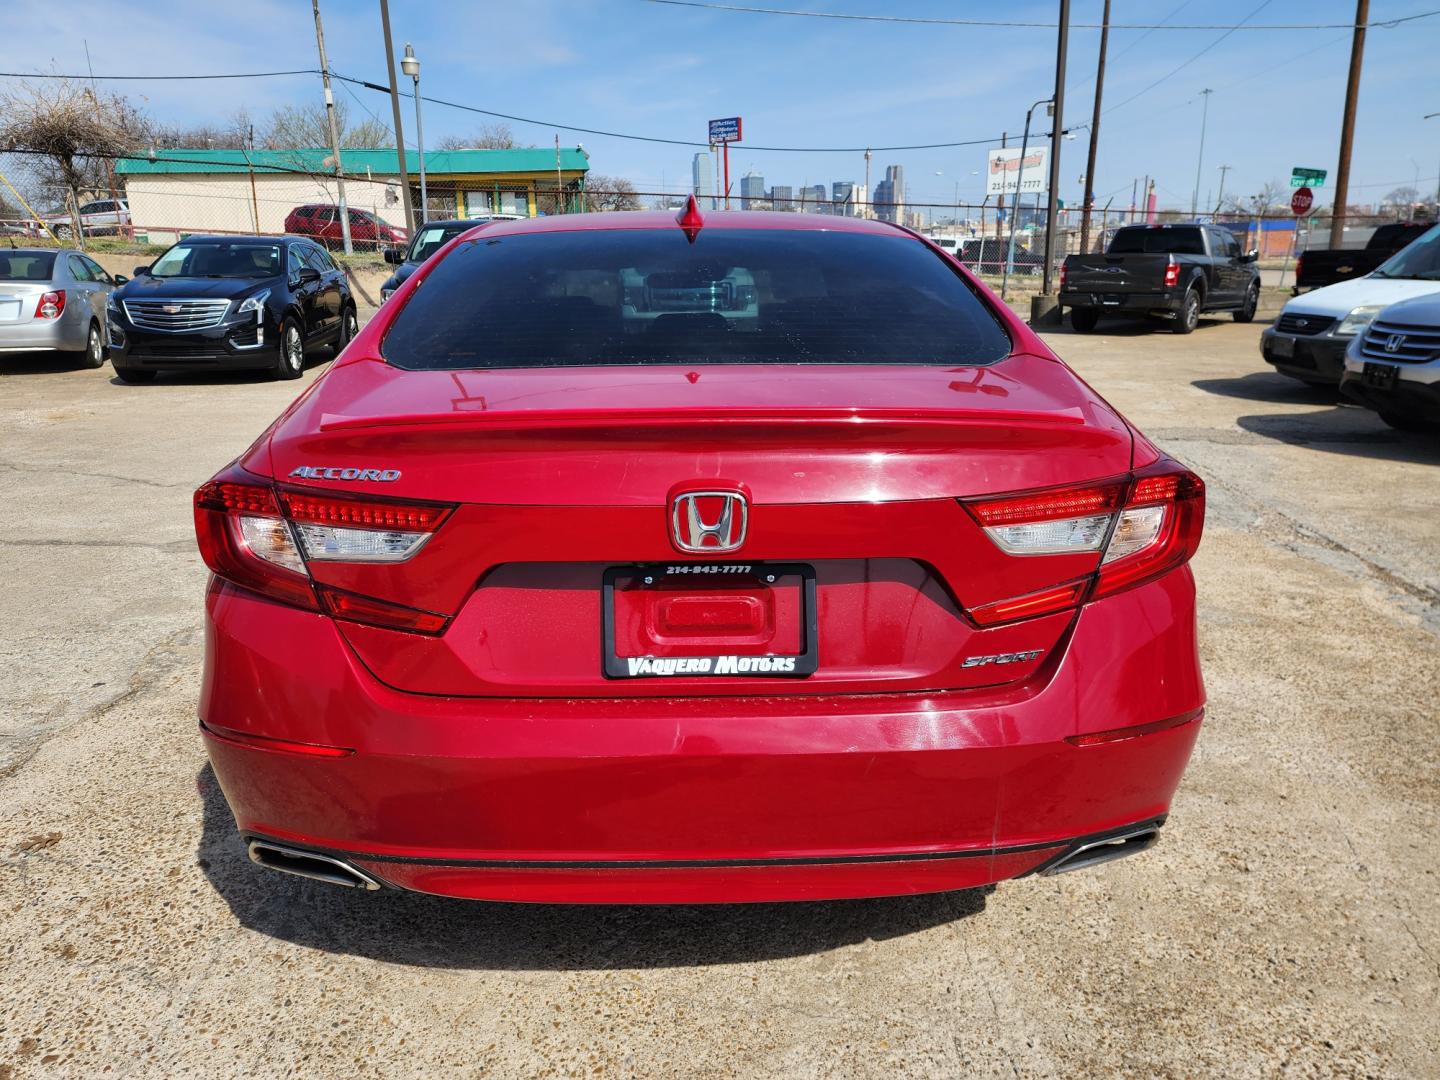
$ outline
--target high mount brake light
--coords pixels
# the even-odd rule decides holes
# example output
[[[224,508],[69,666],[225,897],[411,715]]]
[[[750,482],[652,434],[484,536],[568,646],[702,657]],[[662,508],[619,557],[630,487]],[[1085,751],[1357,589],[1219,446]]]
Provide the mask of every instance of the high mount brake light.
[[[308,561],[391,562],[404,560],[418,551],[450,513],[453,507],[321,496],[273,489],[265,480],[234,465],[196,491],[194,505],[197,538],[204,561],[219,578],[290,605],[369,625],[428,634],[442,633],[450,617],[338,590],[313,582],[307,567]],[[381,525],[380,529],[348,527],[348,523]],[[405,529],[384,528],[394,523]]]
[[[970,610],[973,621],[988,626],[1055,612],[1150,581],[1187,561],[1197,549],[1203,528],[1204,485],[1200,478],[1170,459],[1162,459],[1124,478],[1087,485],[1070,486],[963,502],[966,509],[1003,552],[1022,557],[1063,554],[1102,553],[1094,575]]]

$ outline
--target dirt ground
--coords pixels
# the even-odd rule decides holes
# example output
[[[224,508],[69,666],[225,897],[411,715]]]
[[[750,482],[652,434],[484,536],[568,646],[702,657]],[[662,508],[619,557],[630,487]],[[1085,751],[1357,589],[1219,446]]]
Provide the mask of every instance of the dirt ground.
[[[262,871],[246,862],[195,733],[203,569],[191,539],[190,491],[258,434],[298,387],[243,378],[171,380],[136,388],[32,358],[0,360],[0,583],[0,967],[0,1080],[55,1076],[1163,1076],[1433,1076],[1440,1072],[1440,912],[1437,847],[1440,668],[1440,441],[1392,433],[1371,415],[1272,374],[1257,355],[1258,330],[1218,318],[1187,338],[1133,328],[1049,340],[1090,382],[1210,484],[1210,524],[1197,563],[1210,714],[1160,846],[1142,856],[1085,872],[966,893],[883,901],[701,908],[574,908],[463,903],[394,893],[363,895]]]

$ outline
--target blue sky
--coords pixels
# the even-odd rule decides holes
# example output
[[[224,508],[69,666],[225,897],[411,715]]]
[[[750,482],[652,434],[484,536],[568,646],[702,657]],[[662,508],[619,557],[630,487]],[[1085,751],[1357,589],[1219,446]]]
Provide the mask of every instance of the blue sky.
[[[424,93],[556,123],[681,139],[703,139],[707,118],[742,114],[748,143],[769,146],[882,146],[1019,136],[1028,104],[1049,94],[1054,64],[1054,30],[884,24],[708,11],[627,0],[520,0],[512,3],[392,0],[396,54],[410,40],[422,60]],[[1335,168],[1350,33],[1332,29],[1236,32],[1152,89],[1139,93],[1221,36],[1215,31],[1112,31],[1096,189],[1098,201],[1128,206],[1133,179],[1154,175],[1162,204],[1188,207],[1196,173],[1202,88],[1213,88],[1199,197],[1214,199],[1222,164],[1231,165],[1225,188],[1252,193],[1267,181],[1286,183],[1293,165]],[[0,50],[4,70],[84,71],[84,38],[99,74],[268,70],[316,66],[308,0],[258,0],[232,5],[147,0],[142,4],[9,0],[6,25],[46,27],[44,34],[8,34]],[[1440,16],[1369,33],[1352,179],[1352,201],[1369,201],[1415,181],[1430,192],[1440,171],[1440,118],[1421,120],[1440,109]],[[182,124],[222,120],[240,105],[259,115],[287,101],[320,98],[318,76],[246,82],[117,83],[162,120]],[[1345,23],[1355,12],[1349,0],[1114,0],[1112,21],[1233,24],[1253,13],[1255,23]],[[930,151],[876,152],[871,183],[891,164],[905,165],[910,202],[981,199],[985,146]],[[561,131],[563,144],[584,143],[596,172],[625,176],[647,191],[688,185],[692,149]],[[331,61],[335,70],[381,83],[385,77],[377,4],[371,0],[321,0]],[[946,18],[1054,19],[1057,4],[848,0],[775,0],[770,6]],[[864,178],[860,154],[765,152],[732,148],[732,180],[753,167],[772,185]],[[1071,30],[1067,127],[1089,121],[1098,30]],[[475,130],[486,118],[427,104],[424,125],[429,140]],[[1064,146],[1061,195],[1078,203],[1086,149],[1084,133]],[[1372,22],[1440,7],[1429,0],[1373,0]],[[552,146],[556,127],[513,123],[521,142]],[[1098,23],[1101,0],[1073,0],[1073,21]],[[365,106],[389,122],[387,97],[355,87]]]

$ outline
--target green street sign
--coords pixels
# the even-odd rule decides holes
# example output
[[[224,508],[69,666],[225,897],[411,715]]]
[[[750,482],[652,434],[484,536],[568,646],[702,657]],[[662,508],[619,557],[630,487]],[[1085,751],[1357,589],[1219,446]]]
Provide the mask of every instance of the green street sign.
[[[1310,187],[1319,187],[1323,185],[1327,175],[1327,170],[1302,167],[1295,167],[1292,171],[1290,182],[1291,188]]]

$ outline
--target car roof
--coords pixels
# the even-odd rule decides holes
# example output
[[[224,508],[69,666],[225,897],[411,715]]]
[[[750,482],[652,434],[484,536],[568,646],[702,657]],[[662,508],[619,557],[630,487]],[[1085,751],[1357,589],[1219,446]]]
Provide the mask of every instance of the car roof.
[[[679,211],[659,211],[615,211],[559,215],[515,220],[494,219],[475,221],[476,226],[485,225],[487,237],[534,233],[620,230],[671,230],[679,227]],[[889,236],[914,236],[909,231],[891,223],[830,215],[769,212],[716,210],[702,213],[703,227],[733,229],[841,232]]]
[[[270,243],[310,243],[309,238],[286,235],[278,236],[272,236],[253,234],[198,234],[184,237],[179,243],[213,244],[218,243],[251,242]]]

